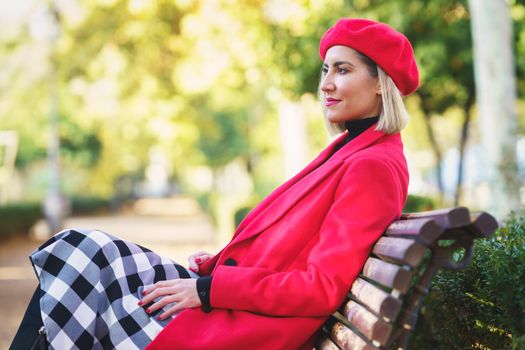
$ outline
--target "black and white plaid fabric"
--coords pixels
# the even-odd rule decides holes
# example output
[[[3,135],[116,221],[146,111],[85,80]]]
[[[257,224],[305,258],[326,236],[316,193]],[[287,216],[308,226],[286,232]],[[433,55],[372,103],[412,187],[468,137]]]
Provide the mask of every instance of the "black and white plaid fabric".
[[[160,312],[149,315],[144,310],[150,305],[138,306],[144,288],[160,280],[180,278],[198,277],[199,276],[166,258],[162,257],[143,247],[96,230],[62,230],[31,254],[31,259],[43,293],[40,301],[42,318],[51,349],[144,349],[170,320],[159,321],[155,318]]]

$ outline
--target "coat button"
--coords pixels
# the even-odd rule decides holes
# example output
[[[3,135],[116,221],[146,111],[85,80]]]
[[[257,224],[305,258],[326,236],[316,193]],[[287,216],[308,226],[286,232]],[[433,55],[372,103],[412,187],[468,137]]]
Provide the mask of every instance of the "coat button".
[[[204,313],[208,313],[212,311],[212,307],[209,305],[203,305],[202,304],[201,309]]]
[[[229,266],[237,266],[237,262],[232,258],[227,258],[229,259],[225,260],[224,265]]]

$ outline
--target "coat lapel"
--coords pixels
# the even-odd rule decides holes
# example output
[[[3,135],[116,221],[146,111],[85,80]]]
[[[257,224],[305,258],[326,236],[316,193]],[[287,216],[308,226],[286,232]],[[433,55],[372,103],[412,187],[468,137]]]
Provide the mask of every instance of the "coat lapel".
[[[250,212],[241,223],[237,229],[234,235],[235,236],[245,229],[249,225],[253,222],[254,219],[280,196],[291,187],[326,161],[333,154],[340,143],[344,141],[344,134],[339,137],[335,140],[327,147],[311,162],[297,174],[276,189],[253,209]]]
[[[370,146],[385,138],[396,137],[400,137],[399,133],[388,135],[381,131],[375,131],[376,123],[368,129],[344,146],[338,152],[333,155],[332,159],[345,159],[349,157],[359,151],[369,147]]]
[[[373,130],[374,126],[369,129],[334,153],[337,148],[344,140],[346,133],[336,139],[299,173],[278,188],[256,207],[243,221],[236,231],[232,243],[237,243],[245,240],[261,232],[278,220],[294,205],[314,188],[335,170],[340,166],[344,159],[376,142],[386,134]],[[280,196],[287,192],[284,198]]]
[[[269,203],[261,210],[259,215],[254,218],[239,234],[237,238],[240,240],[245,240],[256,234],[261,232],[283,216],[286,212],[324,179],[340,166],[341,161],[329,161],[317,169],[313,169],[311,173],[304,176],[300,179],[300,183],[294,186],[289,186],[286,192],[280,197]]]

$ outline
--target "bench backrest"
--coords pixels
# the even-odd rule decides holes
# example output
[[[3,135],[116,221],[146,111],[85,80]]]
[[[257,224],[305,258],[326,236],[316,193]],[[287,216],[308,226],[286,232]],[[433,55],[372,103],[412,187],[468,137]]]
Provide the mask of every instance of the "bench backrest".
[[[498,227],[497,221],[490,215],[484,212],[471,214],[466,207],[455,208],[408,214],[404,214],[401,219],[391,224],[375,245],[359,276],[353,284],[347,299],[339,310],[331,316],[324,326],[316,350],[358,350],[387,349],[395,344],[397,349],[405,349],[408,345],[409,337],[415,326],[422,302],[428,291],[432,278],[440,268],[459,270],[465,268],[471,260],[474,239],[490,237]]]

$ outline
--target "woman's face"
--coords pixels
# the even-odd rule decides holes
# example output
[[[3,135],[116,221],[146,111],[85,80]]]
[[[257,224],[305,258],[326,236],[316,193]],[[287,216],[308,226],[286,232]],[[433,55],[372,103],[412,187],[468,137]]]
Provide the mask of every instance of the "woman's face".
[[[379,115],[381,111],[381,95],[379,79],[371,76],[365,63],[361,61],[357,53],[354,49],[344,46],[332,46],[326,53],[323,68],[323,73],[320,86],[322,93],[324,106],[326,111],[326,118],[333,123],[340,123],[352,120],[356,120]]]

